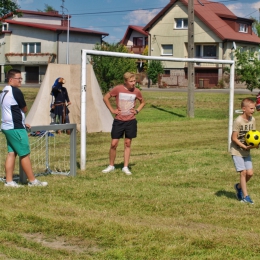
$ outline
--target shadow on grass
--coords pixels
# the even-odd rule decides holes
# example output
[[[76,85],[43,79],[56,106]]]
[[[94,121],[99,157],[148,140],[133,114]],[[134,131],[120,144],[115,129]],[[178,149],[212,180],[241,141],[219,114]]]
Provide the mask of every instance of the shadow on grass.
[[[161,111],[169,113],[179,117],[186,117],[184,115],[178,114],[171,111],[166,110],[162,108],[160,108],[156,106],[152,105],[151,107]]]
[[[219,197],[225,196],[225,197],[237,200],[235,193],[233,192],[222,190],[217,191],[215,194],[215,195]]]
[[[122,169],[124,167],[124,163],[122,162],[123,163],[119,163],[114,165],[115,167],[115,169]],[[136,163],[129,163],[128,167],[129,169],[130,171],[131,169],[135,164]]]

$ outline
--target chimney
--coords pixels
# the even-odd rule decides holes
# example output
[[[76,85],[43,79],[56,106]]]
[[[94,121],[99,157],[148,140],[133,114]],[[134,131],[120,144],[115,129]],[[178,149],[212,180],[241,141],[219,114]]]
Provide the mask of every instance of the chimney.
[[[68,25],[68,18],[67,20],[68,16],[65,16],[64,19],[61,20],[61,26],[63,26],[67,27]],[[70,26],[70,20],[69,22],[69,28]]]

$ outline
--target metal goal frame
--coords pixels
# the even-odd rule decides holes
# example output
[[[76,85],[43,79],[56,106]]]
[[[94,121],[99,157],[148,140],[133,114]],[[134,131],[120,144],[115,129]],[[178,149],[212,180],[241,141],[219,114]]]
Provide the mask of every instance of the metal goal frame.
[[[228,151],[230,145],[233,121],[234,105],[234,86],[235,64],[235,60],[202,59],[198,58],[180,58],[170,57],[152,56],[148,56],[135,54],[115,52],[102,51],[83,49],[81,51],[81,123],[80,150],[81,148],[80,155],[80,166],[81,170],[85,170],[86,166],[86,98],[87,76],[88,78],[86,67],[88,62],[87,55],[92,55],[109,56],[123,58],[143,59],[148,60],[170,61],[181,62],[190,62],[194,63],[198,62],[201,63],[224,64],[230,64],[230,86],[229,109],[229,115],[228,138]]]

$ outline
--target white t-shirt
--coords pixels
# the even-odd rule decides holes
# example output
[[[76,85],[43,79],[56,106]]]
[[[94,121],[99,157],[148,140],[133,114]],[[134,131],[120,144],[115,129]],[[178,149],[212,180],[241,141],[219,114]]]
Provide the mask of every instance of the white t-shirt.
[[[0,96],[1,112],[1,129],[5,130],[16,129],[24,129],[25,127],[25,115],[23,111],[21,109],[25,107],[26,107],[26,102],[25,102],[23,94],[19,88],[8,85],[3,90]]]

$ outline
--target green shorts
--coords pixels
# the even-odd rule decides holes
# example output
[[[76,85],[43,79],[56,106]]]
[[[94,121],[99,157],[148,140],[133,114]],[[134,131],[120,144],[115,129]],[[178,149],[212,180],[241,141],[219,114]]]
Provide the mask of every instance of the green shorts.
[[[28,154],[30,154],[30,148],[28,134],[25,129],[19,129],[3,130],[2,128],[2,132],[3,132],[5,136],[7,141],[7,145],[8,153],[10,152],[14,152],[18,154],[19,157],[24,156]]]

